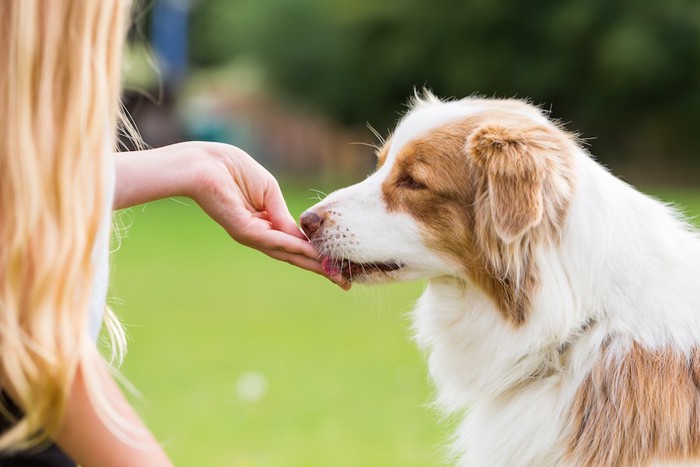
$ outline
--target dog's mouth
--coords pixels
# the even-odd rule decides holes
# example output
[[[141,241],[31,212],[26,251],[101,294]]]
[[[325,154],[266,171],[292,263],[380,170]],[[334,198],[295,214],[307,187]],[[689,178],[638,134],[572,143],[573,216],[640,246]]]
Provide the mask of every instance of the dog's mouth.
[[[389,273],[401,269],[404,265],[394,261],[382,262],[360,263],[351,261],[347,259],[339,258],[324,257],[322,263],[323,269],[326,274],[331,275],[341,274],[346,280],[351,281],[358,278],[372,274],[381,273]]]

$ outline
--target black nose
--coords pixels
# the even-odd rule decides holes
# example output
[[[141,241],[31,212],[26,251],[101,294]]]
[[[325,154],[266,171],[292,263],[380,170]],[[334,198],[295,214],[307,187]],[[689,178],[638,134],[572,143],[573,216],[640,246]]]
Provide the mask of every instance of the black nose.
[[[324,218],[312,211],[307,211],[302,214],[300,218],[300,222],[302,229],[309,239],[312,239],[315,234],[319,231],[323,224]]]

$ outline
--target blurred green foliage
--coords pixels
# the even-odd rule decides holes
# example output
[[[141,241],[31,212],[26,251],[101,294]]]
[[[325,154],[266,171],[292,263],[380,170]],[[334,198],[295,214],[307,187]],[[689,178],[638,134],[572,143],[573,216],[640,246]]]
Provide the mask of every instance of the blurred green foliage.
[[[311,105],[347,124],[371,123],[383,132],[392,127],[414,88],[428,87],[441,96],[461,97],[473,94],[526,97],[547,107],[585,137],[593,137],[593,152],[607,161],[654,160],[665,163],[696,162],[700,138],[700,6],[698,0],[576,0],[566,1],[544,0],[382,0],[335,0],[208,0],[197,2],[192,12],[191,59],[196,66],[216,66],[244,55],[258,62],[277,91],[300,104]]]

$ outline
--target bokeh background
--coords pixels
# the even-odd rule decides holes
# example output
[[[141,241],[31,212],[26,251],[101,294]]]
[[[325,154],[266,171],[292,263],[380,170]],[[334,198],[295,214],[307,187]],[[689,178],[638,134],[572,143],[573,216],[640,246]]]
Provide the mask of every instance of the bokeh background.
[[[278,177],[293,214],[297,216],[324,193],[367,176],[375,162],[370,145],[378,142],[368,126],[385,135],[395,125],[414,89],[428,88],[441,97],[490,96],[526,98],[544,107],[584,137],[593,155],[625,180],[664,200],[674,202],[691,216],[700,214],[700,5],[696,0],[526,0],[148,0],[136,4],[125,69],[125,103],[147,143],[153,147],[190,139],[224,141],[245,149]],[[142,394],[133,401],[178,466],[434,466],[448,463],[446,446],[455,421],[441,418],[429,405],[432,395],[423,359],[411,341],[410,311],[423,283],[354,289],[347,294],[323,280],[235,244],[189,200],[163,200],[119,213],[121,245],[114,255],[110,303],[126,324],[132,340],[123,373]]]

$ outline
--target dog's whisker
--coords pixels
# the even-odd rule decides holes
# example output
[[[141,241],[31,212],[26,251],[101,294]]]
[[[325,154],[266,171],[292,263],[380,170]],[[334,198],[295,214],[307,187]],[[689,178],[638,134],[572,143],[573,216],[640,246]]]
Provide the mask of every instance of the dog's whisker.
[[[379,151],[381,148],[375,144],[363,142],[350,142],[349,145],[357,145],[369,147],[377,151]]]
[[[309,188],[308,191],[311,191],[315,193],[319,200],[320,201],[324,198],[328,196],[328,194],[320,190]]]
[[[365,124],[372,134],[376,137],[380,144],[380,146],[384,146],[386,143],[385,138],[368,122]]]

